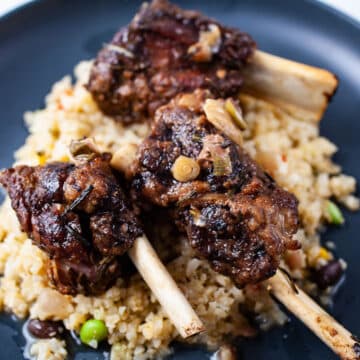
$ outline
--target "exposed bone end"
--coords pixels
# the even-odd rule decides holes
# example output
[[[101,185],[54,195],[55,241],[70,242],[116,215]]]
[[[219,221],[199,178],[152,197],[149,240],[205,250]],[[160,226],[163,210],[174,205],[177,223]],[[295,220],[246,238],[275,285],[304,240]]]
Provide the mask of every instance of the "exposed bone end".
[[[281,271],[277,271],[276,275],[267,281],[269,290],[283,305],[306,325],[326,344],[342,359],[347,360],[355,360],[360,359],[360,345],[357,339],[346,329],[327,313],[304,292],[293,283],[291,279]]]
[[[193,309],[188,301],[162,263],[148,240],[145,236],[137,237],[133,247],[129,251],[129,255],[139,272],[162,306],[167,315],[183,338],[187,338],[195,335],[201,332],[205,331],[205,327]]]
[[[244,79],[244,85],[243,92],[253,96],[264,100],[286,109],[302,118],[312,121],[319,121],[322,117],[328,105],[338,86],[338,79],[334,74],[326,70],[296,62],[276,56],[257,50],[249,64],[243,69]]]

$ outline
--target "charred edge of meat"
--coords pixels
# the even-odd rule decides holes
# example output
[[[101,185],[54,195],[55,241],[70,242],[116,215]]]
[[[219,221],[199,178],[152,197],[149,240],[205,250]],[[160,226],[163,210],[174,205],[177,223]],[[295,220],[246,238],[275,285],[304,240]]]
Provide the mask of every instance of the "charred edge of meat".
[[[198,88],[208,89],[218,96],[225,97],[237,95],[243,83],[241,71],[253,54],[256,46],[250,36],[236,29],[223,26],[214,20],[192,11],[185,11],[165,0],[155,0],[143,7],[128,26],[123,28],[114,36],[113,40],[100,51],[93,66],[87,87],[103,112],[123,122],[142,121],[152,117],[157,108],[165,104],[179,93],[192,91]]]
[[[50,163],[44,166],[20,166],[2,171],[0,175],[0,182],[7,190],[22,229],[31,237],[33,243],[46,252],[50,259],[48,267],[49,278],[60,292],[72,294],[80,293],[95,294],[102,292],[112,285],[121,272],[119,259],[132,245],[134,241],[142,232],[140,225],[131,207],[126,200],[120,184],[120,179],[110,166],[111,154],[94,155],[94,157],[77,165],[61,163]]]
[[[187,235],[190,243],[200,256],[209,260],[214,270],[231,277],[238,286],[259,282],[274,275],[279,265],[281,256],[286,249],[299,249],[299,244],[293,237],[299,225],[297,201],[293,195],[282,189],[247,155],[245,151],[207,121],[202,105],[212,95],[205,91],[198,90],[192,95],[177,96],[171,103],[157,110],[150,135],[140,147],[132,185],[132,196],[140,202],[146,201],[169,209],[179,229]],[[173,175],[173,168],[180,156],[191,159],[199,164],[200,170],[197,177],[188,181],[178,181]],[[215,174],[215,163],[219,157],[224,163],[221,172]]]

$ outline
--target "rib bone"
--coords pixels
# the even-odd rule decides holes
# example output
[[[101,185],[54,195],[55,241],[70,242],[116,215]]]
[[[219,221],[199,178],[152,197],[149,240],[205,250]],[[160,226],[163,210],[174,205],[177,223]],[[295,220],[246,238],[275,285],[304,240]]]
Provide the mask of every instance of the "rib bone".
[[[335,75],[329,71],[289,60],[257,50],[248,65],[243,69],[244,83],[243,92],[272,103],[295,113],[302,118],[313,121],[317,121],[321,119],[331,98],[334,94],[338,85],[338,81]]]
[[[297,317],[323,341],[328,346],[342,359],[347,360],[355,360],[360,358],[360,344],[353,335],[326,312],[304,292],[294,284],[290,285],[284,274],[278,271],[275,276],[268,280],[269,289],[278,300],[292,313]]]

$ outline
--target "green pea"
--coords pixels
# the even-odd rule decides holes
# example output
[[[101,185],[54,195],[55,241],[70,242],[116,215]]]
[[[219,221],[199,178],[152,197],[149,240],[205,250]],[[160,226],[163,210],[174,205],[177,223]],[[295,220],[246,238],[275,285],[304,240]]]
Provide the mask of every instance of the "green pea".
[[[331,201],[328,201],[327,209],[330,219],[331,223],[338,225],[340,225],[344,223],[344,218],[341,212],[341,211],[337,205]]]
[[[107,338],[108,334],[108,332],[105,323],[101,320],[92,319],[87,321],[82,325],[80,332],[80,338],[83,343],[95,348],[97,347],[98,343]]]

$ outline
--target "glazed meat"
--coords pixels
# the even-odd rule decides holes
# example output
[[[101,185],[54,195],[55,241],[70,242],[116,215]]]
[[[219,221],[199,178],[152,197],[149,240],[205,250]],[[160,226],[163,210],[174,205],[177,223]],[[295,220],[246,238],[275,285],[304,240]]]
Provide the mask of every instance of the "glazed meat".
[[[51,281],[60,292],[68,294],[84,293],[89,294],[101,293],[114,283],[121,271],[120,257],[131,247],[135,239],[142,231],[136,218],[126,201],[116,175],[110,167],[111,154],[101,154],[77,165],[66,163],[50,163],[44,166],[20,166],[2,171],[0,175],[0,182],[7,190],[23,231],[31,237],[34,243],[49,255],[48,274]]]
[[[278,267],[281,256],[286,249],[297,249],[300,245],[293,238],[298,226],[297,200],[293,195],[277,186],[273,179],[265,172],[248,156],[244,150],[211,124],[204,113],[203,106],[211,95],[200,90],[193,95],[178,96],[168,105],[161,107],[156,113],[151,133],[141,146],[139,152],[133,175],[133,196],[139,200],[147,200],[158,206],[168,207],[179,229],[187,234],[190,244],[201,257],[208,259],[215,270],[232,278],[239,287],[263,280],[273,275]]]
[[[123,122],[140,121],[152,116],[159,106],[168,103],[177,93],[190,92],[198,88],[209,89],[218,96],[225,97],[238,94],[242,84],[241,70],[253,53],[256,45],[250,36],[235,29],[226,27],[194,11],[185,11],[164,0],[155,0],[148,4],[144,4],[131,23],[116,33],[112,41],[99,52],[91,72],[88,88],[103,112]]]

